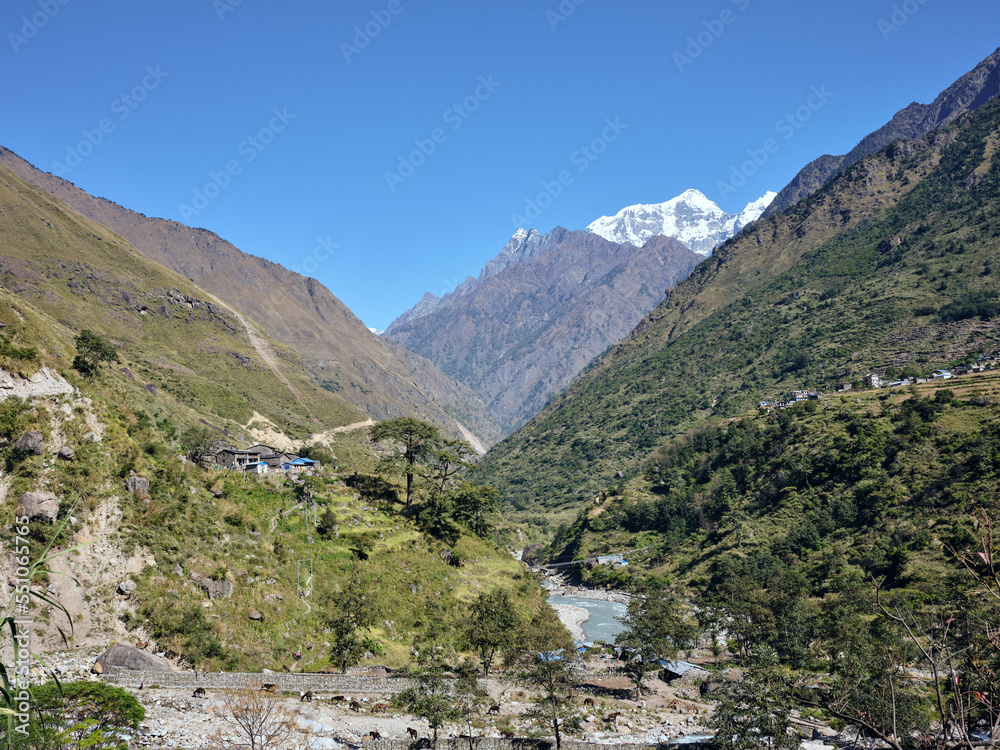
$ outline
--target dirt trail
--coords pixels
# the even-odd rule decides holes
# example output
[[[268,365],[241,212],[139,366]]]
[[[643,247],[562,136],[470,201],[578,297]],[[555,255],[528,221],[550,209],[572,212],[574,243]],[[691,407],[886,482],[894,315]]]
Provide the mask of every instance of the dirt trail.
[[[245,329],[250,343],[264,362],[297,399],[312,419],[319,421],[309,407],[300,391],[286,376],[282,370],[278,359],[268,341],[261,336],[245,316],[217,297],[213,297],[218,304],[231,312]]]
[[[270,530],[273,534],[276,528],[277,519],[283,515],[284,511],[277,514],[270,519]],[[304,503],[300,502],[294,506],[287,511],[289,513],[301,507]]]

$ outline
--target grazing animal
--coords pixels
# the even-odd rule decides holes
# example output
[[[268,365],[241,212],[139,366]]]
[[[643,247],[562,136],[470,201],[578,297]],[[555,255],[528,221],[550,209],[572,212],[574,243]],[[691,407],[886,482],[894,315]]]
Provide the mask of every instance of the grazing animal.
[[[588,697],[584,699],[583,705],[585,706],[589,706],[593,707],[595,704],[594,698]]]
[[[261,686],[262,690],[273,694],[277,692],[277,685],[272,683],[266,683]]]
[[[408,726],[407,731],[407,732],[410,738],[412,739],[416,739],[420,736],[419,735],[418,731]]]
[[[135,644],[136,649],[145,650],[148,645],[149,645],[149,641],[139,641],[137,640]]]
[[[355,701],[351,701],[350,705],[349,706],[351,710],[356,712],[360,712],[361,708],[361,704],[359,702]]]
[[[491,705],[488,710],[488,714],[493,715],[500,715],[500,705]]]
[[[605,717],[605,721],[609,723],[616,722],[619,717],[621,716],[620,712],[614,712]]]
[[[194,690],[192,697],[196,698],[201,697],[203,698],[206,697],[206,691],[204,687],[199,687]]]
[[[346,702],[346,700],[345,696],[341,695],[336,695],[331,698],[332,701],[341,703]]]
[[[515,733],[511,731],[505,730],[500,730],[500,735],[505,738],[512,739],[515,737]]]
[[[300,695],[300,702],[312,702],[313,695],[312,691],[306,691]]]
[[[372,706],[371,713],[381,712],[385,714],[387,707],[385,703],[377,703]]]
[[[379,732],[372,730],[369,734],[371,740],[381,740],[382,738],[381,734]]]
[[[142,680],[138,688],[138,690],[143,690],[145,686],[144,680]]]

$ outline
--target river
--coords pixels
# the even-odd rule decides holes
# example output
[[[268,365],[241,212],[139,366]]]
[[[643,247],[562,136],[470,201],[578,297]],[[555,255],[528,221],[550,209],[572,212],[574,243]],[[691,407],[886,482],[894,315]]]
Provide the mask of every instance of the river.
[[[572,596],[553,595],[548,597],[548,602],[552,605],[562,605],[585,609],[589,613],[589,617],[583,624],[583,630],[586,641],[592,642],[603,641],[607,643],[613,643],[616,635],[624,629],[623,625],[615,619],[625,613],[626,608],[624,604],[618,602]]]

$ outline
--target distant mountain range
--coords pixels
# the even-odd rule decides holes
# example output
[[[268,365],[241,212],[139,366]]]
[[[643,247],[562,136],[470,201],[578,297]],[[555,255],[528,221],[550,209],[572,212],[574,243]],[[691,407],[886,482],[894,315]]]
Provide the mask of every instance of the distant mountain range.
[[[443,298],[429,293],[391,324],[383,334],[432,361],[446,373],[470,386],[482,399],[505,432],[517,428],[578,375],[592,358],[614,344],[663,297],[663,290],[679,282],[715,247],[757,219],[775,194],[770,192],[735,216],[727,213],[695,189],[660,204],[631,206],[594,222],[583,232],[558,228],[545,236],[532,229],[519,228],[497,256],[484,265],[477,278],[469,277]]]
[[[550,397],[564,388],[595,357],[626,334],[664,296],[664,290],[686,277],[702,257],[671,238],[653,237],[641,247],[609,241],[593,233],[558,228],[545,235],[521,230],[496,258],[486,266],[478,279],[470,279],[444,299],[424,300],[424,310],[411,311],[409,318],[395,321],[384,335],[436,363],[445,373],[469,385],[483,399],[495,420],[510,432],[543,407]]]
[[[615,242],[626,242],[640,246],[655,235],[674,238],[698,254],[708,257],[714,248],[757,220],[777,194],[770,192],[746,206],[740,214],[729,214],[697,190],[689,189],[679,196],[660,204],[635,205],[623,209],[612,217],[605,216],[591,223],[587,230]]]
[[[888,123],[867,136],[848,154],[840,156],[824,155],[805,166],[777,196],[763,214],[765,219],[786,209],[815,192],[841,171],[865,157],[877,153],[895,140],[917,138],[951,123],[962,115],[975,110],[1000,93],[1000,48],[939,95],[930,106],[915,102],[896,113]]]

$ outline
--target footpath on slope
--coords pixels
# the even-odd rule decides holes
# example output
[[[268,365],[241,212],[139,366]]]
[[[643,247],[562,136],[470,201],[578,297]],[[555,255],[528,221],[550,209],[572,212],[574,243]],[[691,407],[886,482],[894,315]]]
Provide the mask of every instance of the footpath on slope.
[[[268,342],[259,334],[251,323],[241,313],[219,298],[212,296],[216,303],[228,310],[234,315],[244,328],[251,344],[263,361],[296,398],[312,419],[318,421],[306,402],[301,392],[287,377],[282,370],[277,358]]]

